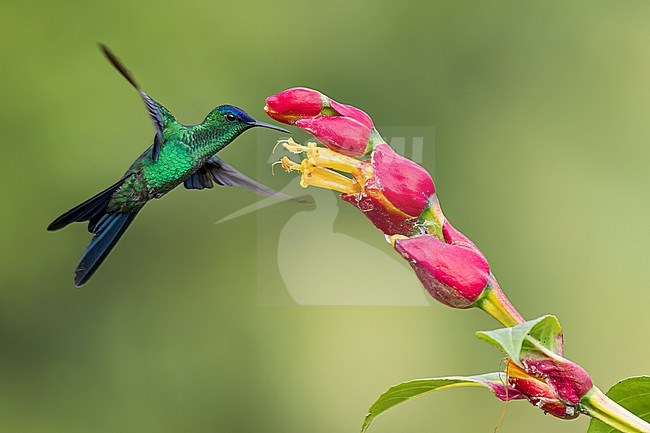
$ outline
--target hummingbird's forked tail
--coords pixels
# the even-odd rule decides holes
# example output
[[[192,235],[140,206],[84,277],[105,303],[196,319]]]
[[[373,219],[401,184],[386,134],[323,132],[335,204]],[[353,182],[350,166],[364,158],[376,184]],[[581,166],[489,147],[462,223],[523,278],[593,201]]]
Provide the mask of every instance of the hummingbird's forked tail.
[[[89,232],[94,233],[92,229],[93,225],[105,214],[107,207],[112,195],[123,183],[125,179],[120,179],[119,181],[82,203],[69,210],[54,220],[47,228],[48,231],[55,231],[63,228],[73,222],[80,222],[89,221]]]
[[[113,194],[124,182],[124,178],[58,217],[46,228],[50,231],[58,230],[73,222],[83,222],[88,221],[88,231],[95,235],[78,264],[75,273],[75,285],[78,287],[84,284],[93,274],[109,253],[136,215],[138,211],[130,213],[107,213],[107,207]]]
[[[137,214],[137,212],[123,213],[104,214],[96,223],[89,227],[89,231],[96,234],[88,246],[85,253],[79,262],[75,271],[75,285],[78,287],[82,286],[93,274],[103,261],[126,230]]]

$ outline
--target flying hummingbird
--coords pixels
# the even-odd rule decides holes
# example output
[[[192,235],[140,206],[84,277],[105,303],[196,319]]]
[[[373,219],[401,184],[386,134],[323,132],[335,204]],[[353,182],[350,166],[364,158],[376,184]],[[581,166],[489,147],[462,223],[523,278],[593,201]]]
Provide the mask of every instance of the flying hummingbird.
[[[155,129],[154,142],[131,165],[124,175],[114,184],[55,219],[48,227],[49,232],[58,230],[73,222],[88,222],[88,230],[94,236],[76,267],[74,283],[78,287],[87,282],[146,203],[153,199],[158,199],[182,183],[188,189],[212,188],[214,183],[224,186],[240,186],[264,195],[288,199],[292,198],[266,187],[241,173],[215,155],[245,131],[255,126],[268,128],[288,133],[284,128],[254,120],[242,109],[229,105],[221,105],[213,109],[199,125],[186,125],[179,123],[167,109],[142,91],[130,73],[107,47],[100,43],[100,48],[111,63],[130,83],[139,93],[144,102]]]

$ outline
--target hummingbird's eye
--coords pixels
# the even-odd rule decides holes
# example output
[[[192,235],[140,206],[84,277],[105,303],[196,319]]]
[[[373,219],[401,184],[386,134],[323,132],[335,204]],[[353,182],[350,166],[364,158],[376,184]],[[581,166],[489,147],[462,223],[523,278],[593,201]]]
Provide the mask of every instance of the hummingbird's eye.
[[[226,113],[225,116],[226,120],[230,122],[234,122],[236,120],[236,116],[235,115],[231,113]]]

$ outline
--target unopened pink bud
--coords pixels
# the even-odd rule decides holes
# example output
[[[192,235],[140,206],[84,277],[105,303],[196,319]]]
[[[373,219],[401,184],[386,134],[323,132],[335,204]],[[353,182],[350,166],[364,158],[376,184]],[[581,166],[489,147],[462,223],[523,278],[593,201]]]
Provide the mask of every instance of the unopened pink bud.
[[[557,359],[544,357],[537,359],[528,358],[521,361],[528,373],[545,379],[545,380],[554,391],[554,394],[563,401],[572,404],[577,405],[582,397],[594,386],[588,374],[582,367],[566,359],[562,358]]]
[[[294,124],[310,133],[327,147],[332,150],[347,156],[358,157],[365,154],[370,140],[371,130],[360,122],[351,118],[340,116],[316,116],[318,117],[298,119]]]
[[[396,208],[409,215],[417,217],[425,210],[429,203],[429,198],[436,192],[433,180],[429,173],[422,167],[416,163],[398,154],[387,144],[380,144],[372,151],[372,166],[377,184],[385,196]]]
[[[507,375],[508,379],[508,384],[520,392],[534,405],[540,408],[545,412],[562,419],[572,419],[579,416],[578,410],[572,405],[568,405],[561,401],[550,386],[545,382],[537,378],[530,375],[508,359]]]
[[[403,257],[407,259],[424,286],[433,297],[443,304],[456,308],[468,308],[477,300],[486,288],[490,272],[489,266],[486,260],[480,252],[465,246],[448,244],[431,235],[424,235],[411,238],[396,239],[393,246]]]
[[[419,217],[430,205],[430,200],[435,193],[435,187],[432,178],[426,170],[414,162],[397,154],[388,144],[383,143],[374,147],[369,161],[365,160],[360,163],[356,178],[362,190],[360,194],[342,195],[343,200],[355,205],[378,228],[385,234],[390,236],[398,234],[408,236],[412,234]]]
[[[278,121],[289,124],[294,124],[312,134],[330,149],[348,156],[357,157],[363,156],[369,148],[371,136],[375,130],[371,117],[361,109],[334,101],[325,95],[315,90],[306,88],[291,88],[267,98],[265,110],[269,116]]]
[[[275,120],[288,124],[294,124],[296,120],[307,117],[313,117],[321,114],[323,107],[323,101],[325,97],[318,91],[306,88],[297,87],[289,89],[267,98],[265,109],[266,113]]]

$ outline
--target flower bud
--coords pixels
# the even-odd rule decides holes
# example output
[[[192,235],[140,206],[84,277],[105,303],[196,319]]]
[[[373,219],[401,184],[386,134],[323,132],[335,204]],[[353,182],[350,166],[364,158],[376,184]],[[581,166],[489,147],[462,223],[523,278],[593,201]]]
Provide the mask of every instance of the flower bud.
[[[411,235],[414,229],[414,225],[424,210],[428,208],[431,198],[435,192],[434,182],[429,174],[425,169],[414,162],[398,154],[386,144],[380,144],[374,148],[371,157],[370,163],[364,161],[362,167],[357,172],[367,177],[355,176],[362,187],[362,193],[353,195],[342,195],[342,199],[356,206],[372,221],[374,225],[387,235]]]
[[[387,144],[380,144],[372,151],[372,165],[377,185],[387,199],[396,207],[406,214],[413,216],[419,216],[427,206],[429,199],[435,192],[435,186],[432,178],[426,170],[416,163],[398,154]]]
[[[351,118],[340,116],[318,116],[318,117],[298,119],[295,123],[295,125],[308,132],[315,137],[327,147],[332,150],[347,156],[357,157],[365,154],[368,147],[371,133],[371,129]]]
[[[298,87],[289,89],[267,98],[265,109],[266,113],[272,118],[280,122],[288,124],[294,124],[296,120],[307,117],[313,117],[321,114],[323,107],[323,101],[326,97],[319,92],[311,89]]]
[[[564,402],[575,405],[579,403],[581,398],[594,386],[587,372],[580,366],[562,357],[553,358],[549,357],[541,357],[537,359],[533,358],[527,358],[522,360],[525,370],[529,373],[543,378],[553,390],[555,395]]]
[[[490,275],[490,268],[485,258],[478,250],[462,245],[448,244],[431,235],[424,235],[410,238],[394,238],[394,248],[407,260],[426,289],[435,299],[444,304],[454,308],[470,308],[486,289]]]
[[[365,155],[379,137],[374,128],[372,120],[365,112],[355,107],[336,102],[318,91],[306,88],[291,88],[267,98],[265,110],[269,116],[278,121],[289,124],[294,124],[310,133],[330,149],[348,156],[357,157]],[[371,139],[374,135],[376,140]]]
[[[559,399],[552,388],[545,382],[535,377],[528,374],[511,360],[507,360],[507,368],[506,373],[508,380],[508,384],[524,395],[531,403],[544,411],[558,418],[565,419],[572,419],[579,416],[578,410],[571,404],[568,405]]]

